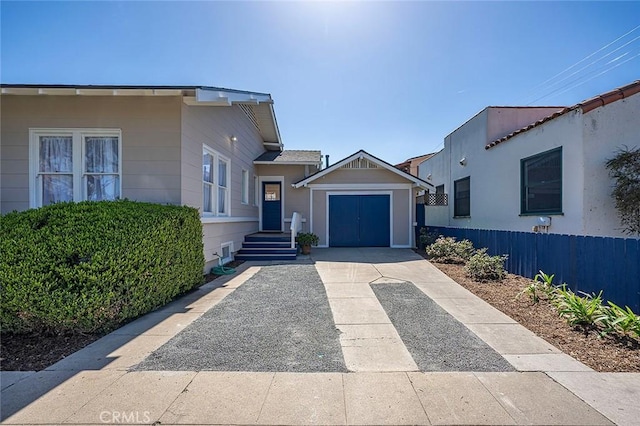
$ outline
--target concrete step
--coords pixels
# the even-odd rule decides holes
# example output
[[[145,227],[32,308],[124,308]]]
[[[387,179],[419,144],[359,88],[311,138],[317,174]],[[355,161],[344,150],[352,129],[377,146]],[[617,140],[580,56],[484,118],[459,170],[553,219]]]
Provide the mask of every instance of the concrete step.
[[[287,254],[294,255],[297,253],[297,249],[292,249],[289,247],[258,247],[252,248],[244,247],[237,253],[241,255],[246,254]]]
[[[249,261],[253,260],[257,261],[272,260],[296,260],[296,254],[271,254],[267,253],[257,254],[244,254],[238,253],[233,257],[237,260],[242,260]]]
[[[290,248],[290,241],[244,241],[243,244],[243,248]]]

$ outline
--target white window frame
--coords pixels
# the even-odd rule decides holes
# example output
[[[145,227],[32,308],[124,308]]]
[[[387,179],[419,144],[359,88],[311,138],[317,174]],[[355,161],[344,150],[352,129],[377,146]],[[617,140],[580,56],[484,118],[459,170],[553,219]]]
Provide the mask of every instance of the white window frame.
[[[249,205],[249,171],[245,169],[242,169],[242,179],[241,184],[242,182],[241,195],[241,203],[245,205]]]
[[[212,171],[213,181],[211,184],[211,189],[212,211],[204,211],[204,195],[201,201],[202,217],[226,217],[231,216],[230,196],[231,192],[231,163],[230,159],[222,155],[205,144],[203,144],[203,155],[208,154],[213,156],[214,171]],[[219,167],[220,161],[225,162],[226,164],[226,187],[219,186]],[[219,202],[219,188],[225,188],[225,206],[226,208],[224,212],[218,212]],[[202,184],[204,189],[205,182],[201,177]]]
[[[233,261],[234,255],[234,245],[233,241],[228,241],[230,242],[223,242],[221,245],[220,256],[220,261],[223,265],[229,262]],[[229,250],[229,256],[227,257],[223,257],[224,252],[224,248],[228,248]]]
[[[42,207],[42,181],[39,169],[39,151],[40,147],[39,140],[40,136],[72,136],[72,160],[73,202],[79,202],[87,199],[86,183],[88,175],[93,175],[97,173],[85,173],[85,160],[86,148],[84,141],[84,136],[118,137],[118,172],[113,174],[118,176],[118,188],[119,198],[122,198],[122,134],[121,129],[105,128],[29,128],[29,198],[30,208]]]
[[[257,175],[253,175],[254,183],[254,192],[253,203],[254,207],[259,205],[260,197],[260,186],[259,179]]]

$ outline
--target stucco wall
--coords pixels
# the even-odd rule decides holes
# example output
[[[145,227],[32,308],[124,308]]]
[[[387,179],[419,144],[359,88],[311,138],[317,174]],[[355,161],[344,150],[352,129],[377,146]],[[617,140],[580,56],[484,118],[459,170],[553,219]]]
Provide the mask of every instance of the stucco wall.
[[[466,228],[528,231],[536,224],[536,216],[520,216],[520,160],[562,146],[563,150],[563,215],[553,215],[550,232],[578,234],[583,233],[583,190],[582,122],[580,113],[571,112],[514,137],[488,150],[483,149],[487,142],[488,122],[495,110],[487,109],[471,119],[445,139],[445,147],[438,155],[426,160],[420,165],[419,176],[424,179],[431,172],[433,185],[445,184],[445,192],[449,194],[449,205],[444,220],[443,208],[428,208],[426,217],[427,225]],[[470,176],[471,194],[470,207],[471,213],[470,218],[454,218],[454,181]],[[464,157],[466,165],[459,164]]]
[[[584,192],[583,201],[585,234],[599,236],[626,236],[620,228],[620,221],[611,192],[614,181],[609,175],[605,165],[606,161],[614,156],[618,149],[625,147],[631,148],[640,148],[640,93],[631,97],[609,104],[591,111],[583,115],[584,161]]]
[[[487,107],[487,143],[505,136],[515,131],[531,124],[562,109],[564,107]]]
[[[434,187],[444,185],[444,193],[449,194],[452,192],[450,186],[450,163],[448,151],[450,145],[446,145],[442,150],[419,165],[418,170],[418,177],[434,185]],[[436,226],[449,226],[449,206],[425,206],[425,221],[427,225]],[[435,187],[430,191],[435,194]]]
[[[76,96],[24,96],[2,95],[0,99],[2,105],[0,143],[1,171],[0,210],[4,213],[14,210],[24,210],[29,208],[29,128],[98,128],[121,129],[122,135],[122,197],[143,201],[180,204],[180,113],[181,97],[120,97]]]

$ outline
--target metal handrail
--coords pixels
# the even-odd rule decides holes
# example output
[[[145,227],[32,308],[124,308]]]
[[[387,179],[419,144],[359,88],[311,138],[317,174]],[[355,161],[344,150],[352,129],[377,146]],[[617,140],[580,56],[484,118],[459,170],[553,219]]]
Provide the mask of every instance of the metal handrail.
[[[297,235],[302,229],[302,215],[297,212],[293,212],[290,228],[291,234],[291,247],[292,249],[296,248],[296,239]]]

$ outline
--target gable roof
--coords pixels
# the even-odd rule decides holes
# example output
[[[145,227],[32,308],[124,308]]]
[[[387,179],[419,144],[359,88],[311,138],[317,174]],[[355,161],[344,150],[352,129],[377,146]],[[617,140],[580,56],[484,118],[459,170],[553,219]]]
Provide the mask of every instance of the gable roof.
[[[319,165],[322,161],[321,151],[313,150],[286,150],[282,151],[267,151],[254,160],[254,164],[280,164],[285,165],[289,164],[312,165]]]
[[[566,107],[527,126],[517,130],[503,137],[493,141],[485,145],[486,150],[506,141],[519,134],[527,131],[567,113],[574,110],[581,109],[583,114],[585,114],[597,108],[604,106],[622,99],[627,98],[640,92],[640,80],[637,80],[627,85],[617,88],[610,91],[586,100],[570,107]]]
[[[423,180],[403,171],[398,169],[391,164],[374,156],[363,150],[359,150],[353,154],[335,163],[330,166],[307,177],[293,184],[294,188],[299,188],[305,186],[311,182],[336,170],[356,159],[363,158],[375,164],[412,182],[416,185],[425,189],[433,188],[433,185]]]
[[[266,149],[280,151],[283,146],[273,106],[273,100],[270,94],[264,93],[205,86],[133,85],[76,85],[54,84],[0,84],[0,95],[46,96],[151,96],[181,96],[185,105],[196,106],[226,106],[239,105],[243,112],[258,130]]]

